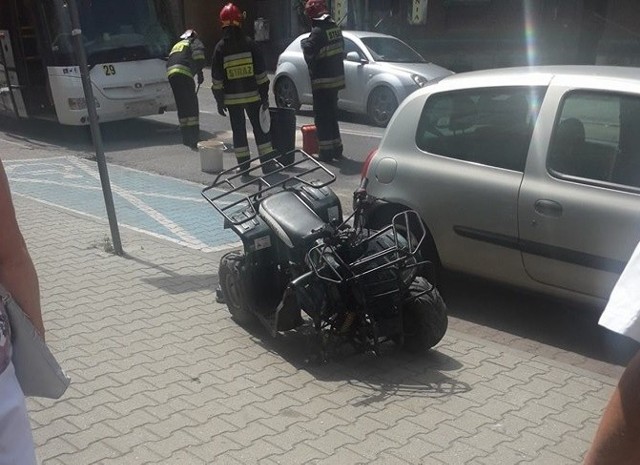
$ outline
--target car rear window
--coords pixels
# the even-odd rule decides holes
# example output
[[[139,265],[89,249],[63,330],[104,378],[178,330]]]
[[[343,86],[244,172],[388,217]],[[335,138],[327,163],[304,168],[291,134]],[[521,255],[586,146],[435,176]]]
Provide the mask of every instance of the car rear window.
[[[640,188],[640,99],[634,96],[611,92],[576,91],[567,95],[562,102],[551,140],[547,159],[549,172],[557,176],[574,178],[588,182],[593,181]]]
[[[492,87],[436,94],[428,98],[422,112],[416,136],[417,146],[424,151],[448,157],[511,170],[523,171],[532,134],[546,87]]]

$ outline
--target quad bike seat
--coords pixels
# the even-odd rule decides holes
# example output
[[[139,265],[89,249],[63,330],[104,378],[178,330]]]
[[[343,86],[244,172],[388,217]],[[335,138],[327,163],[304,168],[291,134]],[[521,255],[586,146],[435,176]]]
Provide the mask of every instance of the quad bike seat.
[[[283,191],[272,195],[263,200],[259,208],[259,212],[264,220],[273,230],[276,235],[290,248],[306,245],[322,235],[326,223],[293,192]]]

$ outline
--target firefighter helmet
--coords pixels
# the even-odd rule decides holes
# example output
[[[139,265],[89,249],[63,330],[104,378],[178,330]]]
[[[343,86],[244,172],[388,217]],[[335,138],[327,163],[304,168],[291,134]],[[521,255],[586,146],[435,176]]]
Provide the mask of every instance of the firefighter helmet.
[[[219,17],[223,27],[233,26],[240,27],[242,22],[245,18],[246,14],[240,10],[237,6],[232,3],[228,3],[221,9]]]
[[[307,0],[305,7],[305,12],[306,16],[312,19],[317,18],[324,14],[328,13],[327,5],[325,0]]]
[[[182,39],[186,39],[197,38],[198,35],[196,31],[192,29],[188,29],[179,37]]]

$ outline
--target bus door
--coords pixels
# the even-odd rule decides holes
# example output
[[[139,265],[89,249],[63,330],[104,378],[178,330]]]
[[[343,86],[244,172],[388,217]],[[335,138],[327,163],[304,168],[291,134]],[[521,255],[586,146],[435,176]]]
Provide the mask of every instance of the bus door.
[[[15,117],[28,117],[19,84],[17,71],[15,65],[15,60],[13,54],[10,35],[8,30],[0,30],[0,114]]]
[[[29,116],[38,118],[55,119],[55,114],[48,86],[48,80],[46,62],[43,52],[50,56],[49,38],[45,35],[46,28],[42,22],[47,20],[44,16],[43,1],[23,0],[14,0],[16,4],[14,22],[17,37],[11,38],[14,42],[14,54],[18,49],[20,57],[18,61],[18,73],[25,103]]]

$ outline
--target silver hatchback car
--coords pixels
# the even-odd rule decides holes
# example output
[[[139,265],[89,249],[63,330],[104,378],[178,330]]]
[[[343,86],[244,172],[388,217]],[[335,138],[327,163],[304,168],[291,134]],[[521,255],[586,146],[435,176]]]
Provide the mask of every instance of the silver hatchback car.
[[[346,88],[339,93],[338,107],[343,110],[368,115],[372,123],[382,127],[386,126],[398,106],[408,95],[422,87],[432,80],[453,74],[453,72],[427,61],[419,54],[405,43],[394,37],[380,33],[360,31],[343,31],[345,46],[345,74]],[[306,33],[296,38],[279,56],[277,67],[273,81],[273,90],[277,106],[298,110],[302,104],[312,104],[311,86],[307,67],[301,47],[301,40],[310,35]]]
[[[369,156],[363,169],[362,187],[377,201],[367,222],[372,226],[384,224],[394,213],[409,208],[418,210],[430,234],[422,252],[443,268],[573,300],[603,304],[640,238],[640,68],[581,66],[559,66],[492,70],[455,74],[412,94],[398,109],[387,128],[378,150]]]

